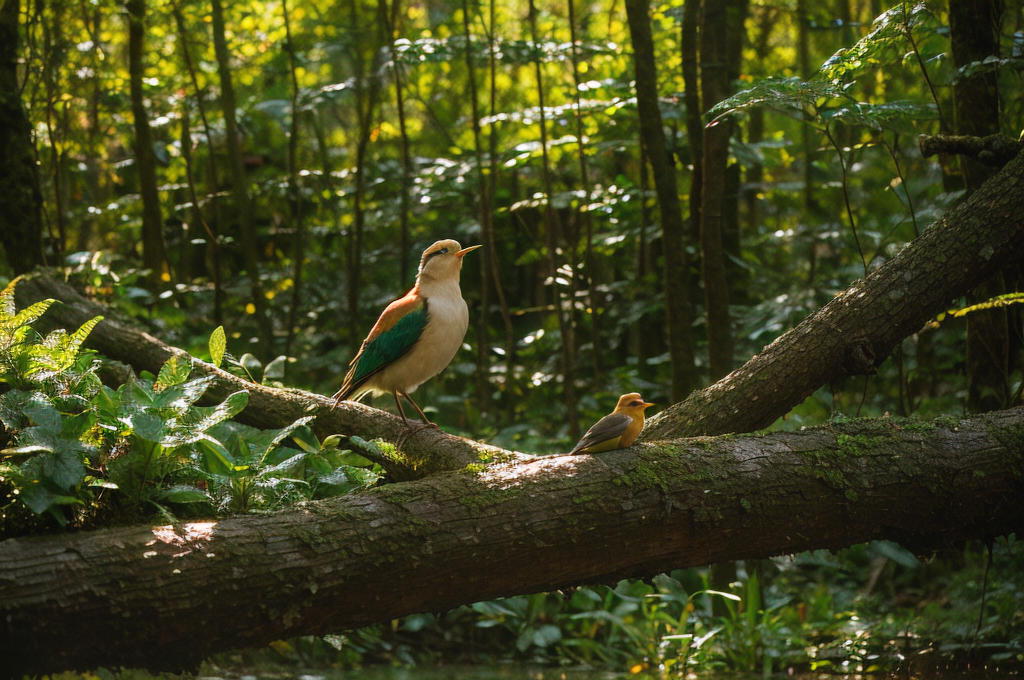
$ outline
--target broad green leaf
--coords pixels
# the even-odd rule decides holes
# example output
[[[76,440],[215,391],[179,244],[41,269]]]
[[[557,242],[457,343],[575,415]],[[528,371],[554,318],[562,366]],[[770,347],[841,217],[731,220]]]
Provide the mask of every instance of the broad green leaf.
[[[226,397],[222,403],[213,408],[211,412],[204,417],[194,426],[194,430],[198,432],[205,432],[215,425],[232,418],[243,410],[248,402],[249,394],[245,389],[231,394]]]
[[[33,424],[42,431],[55,436],[59,436],[62,430],[62,423],[60,414],[51,404],[44,402],[35,401],[25,407],[25,413]]]
[[[214,366],[219,367],[223,359],[226,349],[226,336],[223,326],[218,326],[212,333],[209,340],[209,349],[211,357],[211,362]]]
[[[299,453],[276,465],[264,469],[259,475],[261,477],[289,477],[302,478],[304,466],[308,455],[307,453]]]
[[[191,370],[191,363],[190,358],[185,355],[174,354],[163,365],[160,371],[154,386],[154,390],[158,392],[163,389],[172,386],[182,384],[187,380]]]
[[[199,400],[216,379],[211,376],[204,376],[184,383],[168,387],[155,396],[153,404],[160,408],[172,408],[182,410],[186,409]]]
[[[309,427],[302,427],[297,429],[292,435],[292,440],[303,450],[309,453],[317,453],[321,450],[321,446],[319,440]]]
[[[198,448],[203,455],[207,470],[215,474],[228,475],[235,473],[235,460],[220,442],[206,435],[202,435],[196,443]]]
[[[278,431],[272,439],[264,446],[258,446],[253,452],[253,456],[262,463],[266,457],[270,453],[286,439],[292,435],[297,429],[306,425],[314,419],[314,416],[307,416],[299,419]]]
[[[165,424],[163,419],[153,413],[142,412],[131,415],[131,426],[134,434],[144,440],[156,443],[161,442],[164,436],[165,430]]]
[[[74,452],[62,452],[54,454],[48,454],[43,457],[42,470],[53,483],[63,490],[67,490],[78,484],[84,479],[86,471],[82,462]]]
[[[279,381],[284,379],[287,356],[281,355],[272,360],[264,369],[263,381],[265,385],[268,380],[272,380]]]

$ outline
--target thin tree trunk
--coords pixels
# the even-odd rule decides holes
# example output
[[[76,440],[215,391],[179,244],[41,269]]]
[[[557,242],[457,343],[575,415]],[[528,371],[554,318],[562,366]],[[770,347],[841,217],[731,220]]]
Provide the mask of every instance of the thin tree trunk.
[[[1009,329],[1007,308],[995,308],[969,314],[967,320],[965,365],[968,385],[967,409],[974,414],[1006,407],[1010,402],[1009,371]],[[1000,26],[1003,4],[1000,0],[950,0],[950,34],[954,65],[958,67],[999,55]],[[993,72],[960,79],[954,86],[955,134],[982,137],[1000,132],[998,74]],[[960,155],[960,167],[968,195],[977,190],[996,171],[974,158]],[[968,295],[968,303],[976,304],[1007,292],[1001,271]]]
[[[409,202],[412,178],[411,148],[407,130],[403,88],[400,65],[395,47],[398,25],[397,19],[400,12],[401,0],[393,0],[389,9],[387,0],[379,0],[379,14],[387,29],[387,43],[392,63],[392,74],[394,80],[402,159],[402,170],[400,204],[400,281],[403,291],[412,285],[410,262],[411,239],[409,218],[410,214]]]
[[[152,282],[159,288],[164,288],[170,282],[170,272],[163,235],[163,222],[156,173],[156,159],[151,131],[144,102],[143,82],[146,0],[127,0],[126,6],[129,32],[129,67],[131,106],[134,120],[136,162],[142,205],[142,230],[143,264],[151,273]]]
[[[584,222],[586,241],[583,261],[587,288],[588,305],[590,309],[592,366],[595,382],[601,381],[602,365],[602,353],[600,329],[600,317],[593,275],[594,266],[593,251],[593,216],[587,205],[590,199],[591,191],[585,142],[585,127],[582,112],[580,108],[580,89],[581,81],[574,0],[567,0],[573,72],[573,96],[575,108],[581,188],[584,192],[583,204],[580,213]],[[575,241],[571,249],[573,256],[574,279],[577,259]]]
[[[236,115],[237,106],[231,69],[231,57],[227,43],[223,9],[221,0],[211,0],[213,39],[220,83],[220,102],[224,118],[228,160],[231,176],[232,193],[238,217],[242,258],[249,280],[262,352],[269,356],[273,349],[272,326],[260,277],[259,265],[260,257],[254,210],[249,190]]]
[[[713,383],[728,373],[732,367],[734,346],[729,309],[729,289],[722,238],[726,183],[726,170],[731,124],[728,118],[705,130],[703,144],[703,168],[701,210],[701,246],[710,372]],[[728,7],[723,3],[708,0],[704,5],[701,29],[701,76],[703,105],[708,109],[728,97],[727,50]]]
[[[559,276],[556,254],[558,243],[556,232],[556,218],[552,204],[553,196],[553,184],[551,180],[547,144],[547,123],[541,59],[539,53],[535,59],[539,115],[540,140],[542,155],[542,173],[544,189],[546,197],[543,216],[549,268],[552,279],[552,296],[561,337],[561,357],[564,395],[566,403],[570,437],[574,440],[578,438],[580,433],[577,409],[578,405],[575,381],[575,345],[573,329],[573,307],[574,301],[570,300],[567,315],[557,280]],[[537,21],[537,12],[534,0],[529,0],[529,17],[532,40],[536,48],[540,44],[536,25]]]
[[[759,197],[764,176],[762,163],[756,162],[746,168],[745,181],[747,187],[745,194],[747,231],[755,234],[763,219],[762,201]],[[770,39],[778,14],[773,8],[759,7],[758,30],[754,50],[757,62],[764,64],[771,52]],[[762,107],[756,107],[750,110],[747,139],[749,145],[754,146],[763,141],[764,135],[765,112]]]
[[[476,165],[478,218],[486,245],[488,230],[485,224],[489,223],[492,212],[488,187],[484,174],[481,128],[479,120],[479,100],[472,49],[472,35],[470,23],[470,10],[468,0],[462,0],[463,25],[465,42],[465,59],[467,70],[467,80],[470,98],[470,114],[474,143],[474,156]],[[492,274],[492,268],[490,248],[485,247],[481,258],[480,281],[480,304],[476,327],[476,392],[477,410],[482,414],[488,411],[490,406],[489,355],[488,323]]]
[[[31,127],[22,102],[18,82],[20,0],[7,0],[0,5],[0,194],[5,202],[0,213],[0,239],[8,264],[17,275],[46,262],[43,247],[42,197]]]
[[[349,0],[350,30],[354,36],[352,57],[355,74],[355,85],[357,129],[356,164],[353,197],[353,222],[348,241],[347,256],[349,272],[348,299],[350,334],[350,344],[354,353],[358,349],[363,336],[360,319],[359,300],[361,289],[362,250],[365,227],[365,196],[368,149],[378,102],[379,82],[375,67],[367,64],[365,38],[360,34],[367,28],[361,24],[359,5],[360,0]],[[375,45],[368,53],[375,56],[377,52]],[[378,31],[384,28],[377,25]]]
[[[690,239],[696,243],[700,241],[703,141],[704,128],[702,116],[706,109],[702,107],[700,96],[699,61],[699,27],[701,22],[702,0],[685,0],[681,28],[682,71],[684,83],[684,99],[686,107],[686,123],[690,161],[692,165],[689,199],[689,219]]]
[[[819,211],[814,192],[813,168],[818,144],[812,138],[813,132],[809,124],[803,124],[801,128],[802,149],[804,153],[803,181],[804,185],[804,206],[809,222],[813,222],[815,217]],[[796,0],[797,42],[797,65],[801,76],[805,81],[812,77],[809,52],[809,12],[806,0]],[[817,237],[814,231],[815,227],[811,225],[808,237],[808,282],[812,289],[816,289],[817,258]]]
[[[223,292],[220,241],[219,235],[205,218],[197,194],[191,156],[191,143],[188,139],[188,149],[183,149],[187,167],[189,187],[195,210],[196,220],[203,226],[210,249],[210,266],[212,270],[214,287],[214,322],[219,326],[223,325]],[[208,159],[211,181],[210,196],[216,195],[218,186],[218,176],[214,150],[212,144],[212,134],[203,101],[203,92],[200,87],[188,45],[188,32],[180,7],[175,3],[173,9],[183,61],[194,89],[196,106],[201,119],[208,149]],[[189,112],[186,106],[182,116],[188,118]],[[218,199],[214,196],[213,200],[216,207]],[[183,146],[187,142],[183,138]],[[215,224],[220,224],[218,219]]]
[[[494,206],[497,194],[498,172],[498,123],[496,119],[497,109],[497,49],[495,43],[496,21],[496,0],[489,0],[489,28],[488,32],[490,108],[491,123],[488,137],[489,158],[488,194],[491,205],[491,209],[486,221],[485,246],[489,253],[493,283],[501,314],[505,333],[505,390],[508,395],[513,395],[514,369],[516,350],[514,331],[509,307],[502,282],[495,237]],[[507,404],[510,414],[514,414],[513,400],[509,399]]]
[[[299,95],[299,87],[296,71],[298,67],[287,2],[282,0],[282,11],[286,34],[285,50],[288,54],[290,79],[292,88],[291,99],[291,116],[288,151],[289,197],[291,208],[291,221],[294,234],[292,280],[292,293],[289,307],[285,348],[285,355],[290,357],[300,309],[303,268],[303,262],[305,258],[305,233],[302,210],[302,198],[299,183],[298,154],[300,124]]]
[[[66,254],[67,242],[67,223],[66,180],[64,176],[64,147],[66,140],[66,126],[58,131],[56,106],[63,87],[60,81],[60,71],[66,60],[65,41],[63,37],[63,26],[66,20],[65,11],[65,4],[63,0],[53,0],[49,4],[49,21],[43,18],[44,46],[45,63],[43,73],[46,95],[46,123],[53,188],[55,221],[57,226],[56,256],[57,262],[63,262]],[[67,102],[60,103],[66,115],[67,111]]]
[[[668,323],[669,348],[672,366],[671,396],[673,403],[680,401],[697,386],[691,330],[692,320],[689,296],[689,262],[684,244],[686,231],[682,217],[674,165],[667,147],[658,100],[657,75],[647,2],[643,0],[626,0],[625,4],[634,53],[637,102],[641,137],[649,153],[661,215],[665,272],[665,293]]]

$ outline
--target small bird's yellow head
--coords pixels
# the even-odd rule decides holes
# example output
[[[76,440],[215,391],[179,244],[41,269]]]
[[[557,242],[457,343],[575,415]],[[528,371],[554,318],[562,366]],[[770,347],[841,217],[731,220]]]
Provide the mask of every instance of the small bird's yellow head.
[[[423,252],[418,273],[418,278],[427,278],[437,280],[442,280],[454,277],[458,278],[462,264],[462,258],[468,253],[480,247],[479,245],[463,249],[457,241],[450,239],[436,241]]]
[[[642,416],[646,408],[655,405],[644,401],[639,393],[630,393],[622,395],[618,401],[615,411],[633,416]]]

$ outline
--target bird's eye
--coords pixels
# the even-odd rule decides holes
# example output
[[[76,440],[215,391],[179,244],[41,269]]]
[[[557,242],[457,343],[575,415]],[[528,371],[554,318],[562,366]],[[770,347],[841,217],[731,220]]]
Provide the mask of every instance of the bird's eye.
[[[635,400],[629,405],[634,406],[642,406],[644,402],[643,402],[639,400]]]
[[[448,249],[445,247],[446,248],[442,248],[439,252],[441,254],[446,254],[448,253]]]

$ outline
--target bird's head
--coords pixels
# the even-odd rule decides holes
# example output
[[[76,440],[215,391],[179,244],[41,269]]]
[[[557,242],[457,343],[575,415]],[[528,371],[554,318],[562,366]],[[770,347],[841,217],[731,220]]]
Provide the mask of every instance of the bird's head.
[[[629,415],[642,415],[646,408],[655,405],[644,401],[639,393],[629,393],[621,396],[616,407],[615,411],[625,413]]]
[[[423,252],[418,273],[418,279],[446,280],[459,277],[463,259],[464,255],[482,246],[473,246],[463,249],[457,241],[450,239],[436,241]]]

